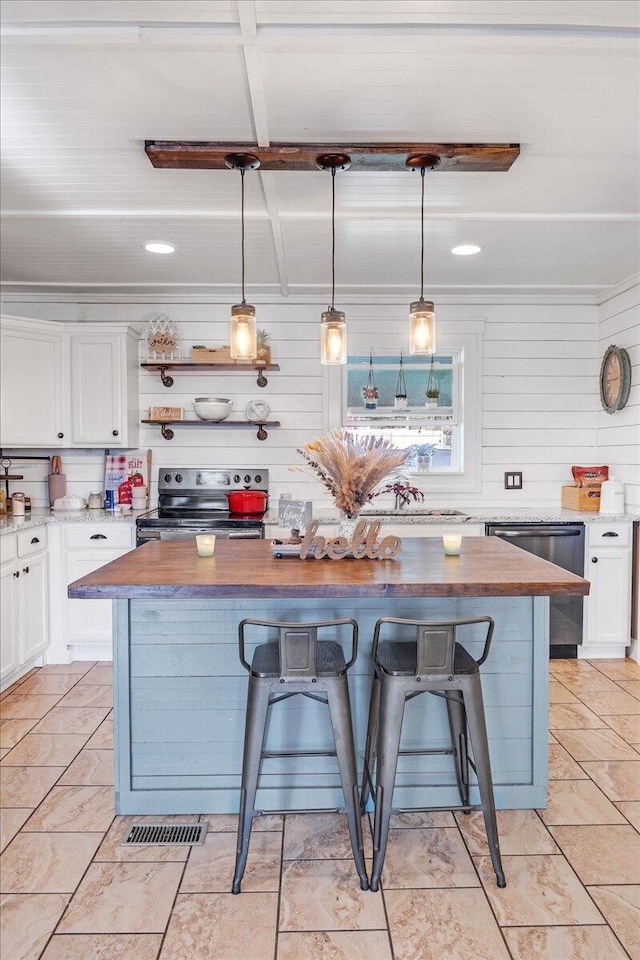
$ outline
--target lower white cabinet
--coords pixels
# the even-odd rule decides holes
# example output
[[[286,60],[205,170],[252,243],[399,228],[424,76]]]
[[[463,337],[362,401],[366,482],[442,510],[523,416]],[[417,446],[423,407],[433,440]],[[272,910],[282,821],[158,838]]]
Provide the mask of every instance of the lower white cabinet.
[[[51,525],[51,550],[60,558],[58,580],[51,590],[56,599],[52,611],[52,643],[47,656],[48,662],[64,663],[73,660],[112,660],[112,600],[81,600],[68,598],[67,589],[69,584],[127,553],[135,544],[135,527],[133,523],[103,523],[97,522]]]
[[[632,547],[631,543],[632,527],[630,523],[607,523],[600,522],[586,525],[585,577],[591,584],[590,594],[585,601],[585,617],[584,642],[578,653],[581,658],[625,657],[625,648],[630,645]]]
[[[49,643],[48,567],[46,531],[44,526],[5,535],[1,538],[0,588],[1,592],[0,685],[4,688],[42,661],[42,655]]]

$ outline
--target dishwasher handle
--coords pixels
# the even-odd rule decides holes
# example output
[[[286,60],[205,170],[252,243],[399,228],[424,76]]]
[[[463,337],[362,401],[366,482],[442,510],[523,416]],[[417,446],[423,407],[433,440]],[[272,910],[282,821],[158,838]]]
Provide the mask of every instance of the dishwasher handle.
[[[544,530],[519,531],[513,530],[502,530],[493,532],[498,536],[513,539],[519,538],[542,537],[571,537],[580,536],[581,530],[557,528],[549,530],[548,528]]]

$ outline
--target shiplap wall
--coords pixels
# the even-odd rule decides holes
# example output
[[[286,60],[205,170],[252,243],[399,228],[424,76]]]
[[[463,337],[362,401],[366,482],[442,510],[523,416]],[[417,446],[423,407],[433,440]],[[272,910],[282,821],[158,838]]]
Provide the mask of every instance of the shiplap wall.
[[[439,479],[427,476],[423,484],[428,503],[439,505],[462,504],[502,509],[525,506],[559,506],[561,484],[571,482],[570,465],[596,463],[596,427],[599,405],[597,379],[599,356],[598,307],[579,305],[444,305],[438,309],[443,334],[467,321],[484,320],[482,467],[482,486],[478,493],[448,494]],[[259,390],[251,373],[214,375],[207,371],[177,375],[173,389],[164,388],[155,374],[140,372],[140,411],[144,417],[151,405],[175,405],[190,410],[190,400],[197,396],[222,396],[234,399],[234,414],[241,416],[250,398],[265,399],[282,426],[261,443],[250,430],[226,431],[208,427],[176,429],[174,441],[163,441],[157,428],[142,427],[140,446],[153,448],[154,475],[159,466],[239,465],[270,468],[272,499],[284,492],[330,505],[320,485],[289,468],[302,463],[295,449],[327,428],[323,413],[323,370],[319,362],[319,315],[325,304],[283,303],[257,304],[259,324],[271,333],[273,358],[282,368],[270,376],[268,388]],[[41,303],[4,304],[4,313],[50,319],[142,323],[154,312],[168,313],[180,326],[186,347],[191,343],[222,344],[227,339],[229,307],[221,304],[49,304]],[[407,304],[347,306],[348,327],[358,341],[383,323],[389,332],[384,339],[404,347],[407,334]],[[70,491],[85,495],[102,482],[102,452],[62,451]],[[42,464],[24,464],[22,488],[41,504],[45,499]],[[525,483],[522,491],[504,491],[503,471],[522,469]]]
[[[614,344],[627,350],[630,356],[632,367],[632,385],[627,405],[621,410],[610,416],[598,404],[597,423],[597,461],[609,464],[611,475],[625,483],[625,495],[626,507],[629,512],[640,513],[640,284],[601,305],[599,309],[599,357],[603,356],[608,346]]]

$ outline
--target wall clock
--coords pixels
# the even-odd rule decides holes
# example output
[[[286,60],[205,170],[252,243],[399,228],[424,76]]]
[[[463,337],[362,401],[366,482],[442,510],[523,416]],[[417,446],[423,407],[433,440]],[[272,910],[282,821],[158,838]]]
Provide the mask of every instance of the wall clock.
[[[631,384],[631,364],[628,352],[623,348],[619,348],[614,345],[610,345],[605,352],[601,365],[600,376],[600,395],[603,408],[610,414],[622,409],[628,401]]]

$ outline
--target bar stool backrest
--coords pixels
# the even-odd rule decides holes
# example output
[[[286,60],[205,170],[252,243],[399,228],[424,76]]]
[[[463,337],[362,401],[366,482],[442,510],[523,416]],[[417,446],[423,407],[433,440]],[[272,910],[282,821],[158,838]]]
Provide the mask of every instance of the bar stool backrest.
[[[417,655],[416,672],[418,676],[427,674],[432,675],[449,675],[453,673],[453,668],[455,645],[455,626],[451,624],[427,624],[417,626]]]
[[[375,662],[382,628],[384,624],[392,624],[416,627],[416,677],[453,675],[454,670],[456,635],[457,628],[477,624],[486,624],[487,628],[483,652],[480,658],[475,661],[479,666],[485,662],[489,652],[494,629],[494,620],[489,616],[449,621],[421,621],[410,619],[388,617],[380,618],[375,624],[372,655]]]
[[[294,627],[288,626],[279,628],[279,648],[280,678],[287,680],[292,680],[316,676],[318,672],[317,667],[316,649],[317,645],[317,627],[304,624]]]
[[[278,629],[279,664],[280,679],[292,681],[315,677],[319,674],[318,653],[318,630],[325,628],[333,628],[345,625],[351,627],[351,656],[346,665],[347,670],[353,665],[357,657],[358,641],[358,624],[353,618],[346,618],[310,623],[265,621],[247,618],[239,623],[239,646],[241,663],[250,672],[250,665],[245,658],[245,629],[247,625],[274,628]]]

